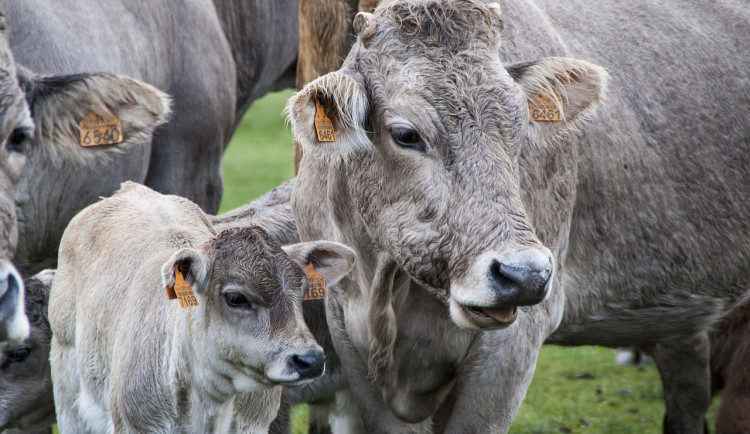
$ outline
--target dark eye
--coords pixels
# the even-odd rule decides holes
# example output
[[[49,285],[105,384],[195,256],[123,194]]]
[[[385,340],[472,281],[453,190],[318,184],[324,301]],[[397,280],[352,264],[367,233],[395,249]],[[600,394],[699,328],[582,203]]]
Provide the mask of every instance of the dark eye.
[[[421,152],[425,152],[425,144],[418,132],[410,128],[399,127],[397,128],[393,128],[391,133],[393,139],[399,146],[416,150]]]
[[[31,139],[31,135],[32,131],[28,128],[20,127],[13,130],[7,141],[7,149],[12,152],[22,152],[24,147]]]
[[[22,347],[23,348],[18,348],[5,352],[5,359],[3,365],[4,366],[14,363],[18,363],[22,362],[27,359],[30,354],[31,350],[30,348]]]
[[[225,301],[230,307],[237,308],[251,309],[252,307],[250,303],[241,293],[237,292],[229,292],[225,294]]]

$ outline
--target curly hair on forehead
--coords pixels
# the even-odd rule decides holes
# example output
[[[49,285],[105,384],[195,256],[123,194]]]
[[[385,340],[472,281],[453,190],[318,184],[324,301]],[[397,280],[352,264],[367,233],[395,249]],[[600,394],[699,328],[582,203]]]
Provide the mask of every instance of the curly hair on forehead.
[[[395,3],[387,2],[382,9],[377,10],[375,14],[388,18],[396,24],[396,28],[402,39],[412,40],[416,38],[423,41],[427,45],[440,46],[455,51],[465,49],[471,39],[481,39],[488,43],[499,40],[499,34],[503,26],[502,20],[496,15],[491,13],[487,7],[472,0],[455,0],[451,1],[427,0]]]

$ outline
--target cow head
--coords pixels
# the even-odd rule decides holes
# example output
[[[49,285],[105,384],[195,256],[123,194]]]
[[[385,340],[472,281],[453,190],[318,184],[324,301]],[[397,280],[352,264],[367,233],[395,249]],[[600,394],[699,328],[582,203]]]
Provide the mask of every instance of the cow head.
[[[0,340],[23,340],[28,333],[28,324],[23,315],[23,286],[21,278],[11,261],[19,245],[26,250],[25,240],[41,233],[52,233],[56,244],[65,226],[74,213],[103,195],[112,193],[116,187],[97,190],[97,186],[107,185],[106,180],[86,179],[81,173],[98,167],[106,174],[110,173],[108,163],[140,145],[144,151],[135,157],[143,167],[149,158],[151,135],[155,128],[165,122],[169,112],[169,101],[166,95],[149,85],[124,77],[105,74],[80,74],[64,76],[39,76],[15,63],[8,44],[4,14],[0,13]],[[123,142],[117,144],[88,148],[80,145],[80,123],[91,111],[111,114],[121,120]],[[56,192],[64,192],[70,197],[83,197],[89,201],[73,206]],[[113,170],[117,176],[132,176],[131,172]],[[46,215],[43,223],[33,224],[40,213]],[[19,216],[22,228],[19,238]],[[125,178],[114,181],[119,185]],[[81,177],[80,183],[71,182]]]
[[[319,181],[326,182],[333,222],[339,227],[342,242],[388,255],[402,271],[446,303],[451,318],[459,327],[484,330],[506,327],[517,319],[517,307],[542,302],[548,293],[554,273],[553,255],[538,239],[521,198],[519,155],[530,147],[544,146],[574,125],[601,100],[608,75],[601,67],[577,59],[547,58],[521,65],[504,67],[498,54],[503,24],[498,4],[483,6],[471,1],[414,0],[405,2],[385,1],[373,14],[359,13],[354,24],[360,37],[341,68],[310,83],[291,100],[288,108],[295,136],[308,156],[328,168]],[[337,141],[320,141],[316,130],[316,117],[331,120]],[[349,231],[342,226],[360,224],[369,239],[346,238]],[[559,115],[556,121],[530,121],[530,114]],[[316,184],[316,175],[304,174],[305,182]]]
[[[320,242],[296,244],[282,248],[257,226],[225,229],[201,248],[185,248],[175,252],[162,268],[162,280],[166,287],[175,287],[176,269],[184,272],[184,277],[194,290],[199,307],[186,313],[193,315],[193,325],[189,332],[201,367],[231,380],[236,392],[250,392],[280,384],[299,385],[307,383],[323,374],[325,367],[325,355],[306,326],[302,313],[302,298],[307,287],[305,276],[300,266],[312,263],[329,284],[339,281],[352,267],[355,255],[348,247],[332,242]]]

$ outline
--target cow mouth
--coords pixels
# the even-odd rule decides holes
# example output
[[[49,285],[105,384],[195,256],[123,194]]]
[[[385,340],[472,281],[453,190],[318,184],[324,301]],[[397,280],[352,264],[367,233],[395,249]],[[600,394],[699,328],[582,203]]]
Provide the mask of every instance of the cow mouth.
[[[454,310],[453,314],[460,316],[460,324],[469,328],[482,329],[498,329],[507,327],[514,323],[518,317],[518,308],[515,306],[485,307],[465,305],[460,304],[454,300],[451,300]]]

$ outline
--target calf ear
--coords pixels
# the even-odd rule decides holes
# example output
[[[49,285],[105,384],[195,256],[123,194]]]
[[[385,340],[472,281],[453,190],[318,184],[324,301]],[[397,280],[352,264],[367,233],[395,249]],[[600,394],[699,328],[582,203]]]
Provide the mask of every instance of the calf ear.
[[[196,293],[203,293],[207,283],[209,265],[208,260],[203,253],[195,249],[189,248],[184,248],[174,253],[171,257],[162,267],[162,281],[165,288],[174,289],[176,277],[175,272],[176,266],[181,271],[186,282],[190,284]]]
[[[529,138],[534,142],[541,143],[562,134],[572,128],[588,114],[594,110],[603,98],[609,76],[605,69],[595,64],[580,60],[567,58],[549,58],[537,61],[508,67],[508,72],[522,88],[527,98],[530,123]]]
[[[357,75],[344,71],[337,71],[325,75],[309,83],[289,100],[286,110],[289,116],[295,138],[301,145],[305,151],[320,155],[345,157],[349,154],[361,149],[368,149],[372,144],[365,131],[365,122],[369,113],[369,103],[363,85],[356,79]],[[330,126],[332,133],[325,127]]]
[[[118,154],[125,152],[137,145],[149,142],[155,129],[166,122],[170,113],[170,99],[165,93],[146,83],[124,76],[108,74],[80,74],[60,76],[37,76],[23,68],[19,68],[19,82],[24,90],[36,125],[36,129],[32,145],[40,148],[57,163],[62,159],[73,160],[93,165],[108,161]],[[92,112],[113,115],[121,122],[123,142],[117,144],[87,147],[81,145],[80,123]]]
[[[339,282],[352,269],[356,255],[352,249],[342,244],[328,241],[314,241],[309,242],[294,244],[282,247],[287,254],[295,261],[302,266],[312,263],[315,270],[325,278],[326,284],[330,286]]]

